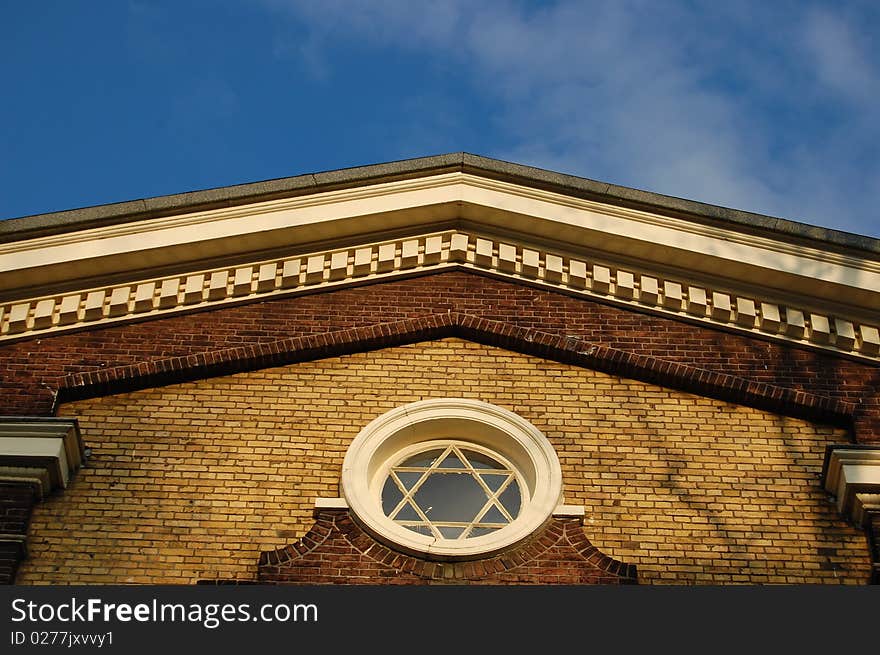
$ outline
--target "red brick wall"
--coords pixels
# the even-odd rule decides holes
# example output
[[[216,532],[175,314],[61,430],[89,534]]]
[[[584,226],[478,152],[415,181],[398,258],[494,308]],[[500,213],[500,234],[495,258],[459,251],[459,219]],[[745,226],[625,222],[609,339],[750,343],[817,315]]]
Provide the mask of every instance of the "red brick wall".
[[[258,576],[259,582],[281,584],[394,584],[398,585],[433,584],[631,584],[636,582],[636,567],[606,556],[596,549],[587,538],[578,518],[555,518],[524,543],[493,557],[463,562],[432,562],[390,550],[365,533],[351,518],[347,510],[325,510],[317,513],[315,526],[304,537],[286,548],[262,553]]]
[[[551,333],[581,337],[588,342],[779,386],[857,403],[855,424],[858,441],[880,442],[880,367],[874,365],[638,312],[465,272],[450,272],[326,293],[269,301],[88,331],[21,341],[0,347],[0,413],[15,415],[50,415],[60,378],[69,374],[282,339],[454,311]]]
[[[35,492],[33,487],[30,483],[0,482],[0,584],[6,585],[14,582],[19,564],[25,555],[24,538],[27,533],[33,506],[36,500]],[[20,536],[21,540],[15,539]]]

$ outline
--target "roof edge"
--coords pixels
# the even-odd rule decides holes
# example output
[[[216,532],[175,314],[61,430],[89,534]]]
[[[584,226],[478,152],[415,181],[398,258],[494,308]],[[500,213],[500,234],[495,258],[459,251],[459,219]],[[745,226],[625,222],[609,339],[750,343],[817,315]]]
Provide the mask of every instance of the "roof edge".
[[[700,202],[612,184],[509,162],[463,153],[463,172],[488,172],[508,180],[517,181],[527,186],[539,186],[551,191],[668,215],[713,222],[725,226],[766,233],[880,254],[880,239],[777,217]]]
[[[462,152],[452,153],[328,171],[209,189],[0,220],[0,243],[11,242],[183,213],[207,210],[343,188],[449,172],[462,172],[487,176],[563,194],[710,223],[740,230],[767,234],[792,240],[813,242],[838,249],[857,250],[874,255],[880,254],[880,239],[808,224],[781,218],[679,198]]]

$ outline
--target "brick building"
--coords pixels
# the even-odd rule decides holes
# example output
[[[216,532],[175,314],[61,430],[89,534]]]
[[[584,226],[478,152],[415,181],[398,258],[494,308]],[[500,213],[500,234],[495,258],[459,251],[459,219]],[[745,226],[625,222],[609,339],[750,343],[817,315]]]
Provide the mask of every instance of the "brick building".
[[[460,153],[2,221],[0,234],[0,580],[22,584],[275,582],[282,583],[679,583],[877,583],[880,561],[880,241],[567,176]]]

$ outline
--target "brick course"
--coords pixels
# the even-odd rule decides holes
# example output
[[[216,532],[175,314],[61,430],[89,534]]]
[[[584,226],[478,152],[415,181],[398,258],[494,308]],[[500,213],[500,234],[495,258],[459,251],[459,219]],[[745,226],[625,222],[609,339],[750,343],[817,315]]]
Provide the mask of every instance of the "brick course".
[[[645,382],[460,339],[442,339],[67,403],[58,414],[77,417],[93,456],[65,492],[36,506],[31,522],[30,558],[20,567],[20,583],[190,583],[202,580],[257,580],[260,553],[292,545],[314,528],[313,498],[338,496],[342,459],[351,440],[368,421],[397,406],[425,398],[457,396],[481,399],[517,412],[544,432],[558,451],[563,469],[565,502],[586,507],[584,535],[603,554],[638,567],[640,583],[811,582],[864,584],[871,574],[864,534],[841,519],[818,483],[826,444],[847,441],[847,430],[675,390]]]
[[[606,372],[619,374],[720,399],[788,414],[849,426],[855,411],[854,403],[752,381],[730,375],[587,343],[575,337],[566,337],[453,312],[376,325],[285,339],[280,341],[164,359],[65,376],[60,382],[55,402],[86,398],[298,362],[451,336],[464,336],[473,341]]]
[[[311,335],[451,312],[456,312],[564,337],[573,336],[590,343],[771,385],[828,397],[853,404],[857,440],[867,443],[880,442],[880,367],[827,354],[616,307],[466,272],[449,272],[326,293],[287,298],[181,316],[21,341],[0,346],[0,405],[4,413],[18,415],[50,415],[61,378],[71,374],[256,344],[265,344],[291,337]]]
[[[636,568],[603,555],[589,542],[578,519],[556,517],[524,543],[498,555],[478,560],[458,562],[433,562],[399,553],[384,546],[359,528],[346,510],[316,512],[316,522],[307,535],[287,547],[261,553],[258,579],[261,584],[386,584],[403,585],[426,584],[631,584],[636,582]]]
[[[20,563],[26,554],[25,539],[27,534],[33,507],[37,499],[35,489],[29,482],[0,482],[0,584],[6,585],[14,583]]]

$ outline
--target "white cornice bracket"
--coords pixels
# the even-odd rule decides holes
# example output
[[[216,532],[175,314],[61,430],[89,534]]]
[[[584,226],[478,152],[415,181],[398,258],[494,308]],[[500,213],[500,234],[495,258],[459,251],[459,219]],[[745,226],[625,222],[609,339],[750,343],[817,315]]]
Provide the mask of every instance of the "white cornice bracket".
[[[41,494],[45,496],[58,489],[66,488],[72,476],[82,465],[85,459],[85,449],[76,419],[49,417],[0,417],[0,480],[27,482],[39,487]]]
[[[875,510],[880,511],[880,446],[867,446],[842,445],[828,447],[823,475],[823,485],[826,491],[836,497],[838,511],[849,518],[856,525],[863,526],[867,513]]]

